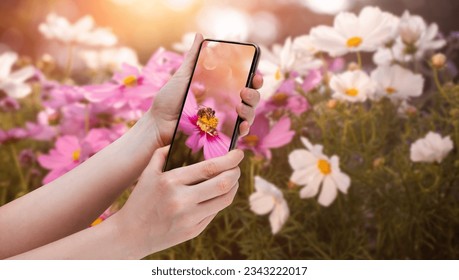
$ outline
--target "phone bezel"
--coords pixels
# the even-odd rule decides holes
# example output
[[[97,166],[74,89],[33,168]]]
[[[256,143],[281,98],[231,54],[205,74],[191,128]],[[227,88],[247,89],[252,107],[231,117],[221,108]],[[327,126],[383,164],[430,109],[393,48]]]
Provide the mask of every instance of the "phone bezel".
[[[255,50],[251,65],[245,86],[246,87],[252,88],[252,80],[256,72],[260,55],[260,48],[255,43],[247,42],[240,42],[223,40],[209,39],[204,39],[199,46],[198,53],[196,57],[191,75],[186,90],[182,103],[179,115],[179,118],[175,127],[170,146],[163,169],[163,172],[168,171],[166,169],[171,153],[178,128],[180,119],[188,94],[191,83],[195,70],[197,66],[197,62],[204,42],[215,42],[231,44],[250,46],[254,47]],[[230,146],[228,152],[232,150],[235,146],[239,135],[238,129],[243,119],[238,115],[232,135],[231,140]],[[243,100],[242,103],[246,104]]]

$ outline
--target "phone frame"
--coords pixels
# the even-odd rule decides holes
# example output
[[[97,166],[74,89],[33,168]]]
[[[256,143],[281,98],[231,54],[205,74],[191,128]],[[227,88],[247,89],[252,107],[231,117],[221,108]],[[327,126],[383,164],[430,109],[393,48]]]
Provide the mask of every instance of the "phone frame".
[[[197,64],[202,47],[204,42],[214,42],[232,44],[250,46],[254,47],[255,51],[245,86],[246,87],[252,88],[252,80],[256,72],[258,65],[259,59],[261,52],[259,46],[253,43],[247,42],[241,42],[222,40],[208,39],[204,39],[199,46],[198,53],[195,59],[193,69],[184,96],[179,114],[179,118],[175,127],[170,146],[163,169],[163,172],[167,171],[166,168],[168,162],[170,158],[170,154],[173,147],[174,141],[185,104]],[[243,120],[238,114],[236,121],[235,126],[233,130],[230,146],[228,152],[235,148],[236,143],[239,136],[239,127]],[[243,104],[248,104],[241,100]]]

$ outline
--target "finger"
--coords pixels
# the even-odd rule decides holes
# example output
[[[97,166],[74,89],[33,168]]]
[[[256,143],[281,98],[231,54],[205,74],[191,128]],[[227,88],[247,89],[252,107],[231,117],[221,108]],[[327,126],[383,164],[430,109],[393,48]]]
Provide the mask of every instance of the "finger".
[[[193,194],[193,199],[196,203],[200,203],[228,193],[232,188],[238,181],[240,177],[241,172],[239,167],[235,167],[235,168],[225,171],[213,178],[200,183],[191,187],[189,192]]]
[[[196,216],[199,217],[203,217],[207,216],[211,214],[217,213],[230,205],[233,201],[238,189],[239,185],[238,181],[231,189],[228,193],[225,194],[204,202],[200,203],[196,208]]]
[[[242,121],[239,127],[239,137],[243,137],[247,135],[248,135],[248,134],[250,130],[250,125],[247,121],[243,121],[243,123]]]
[[[196,33],[194,41],[192,46],[188,52],[184,60],[184,61],[177,72],[175,76],[180,76],[191,77],[192,72],[196,61],[201,43],[203,41],[203,37],[201,33]]]
[[[248,88],[244,88],[241,92],[240,95],[243,102],[252,107],[254,107],[259,103],[260,99],[260,95],[258,91],[253,89]]]
[[[258,73],[254,75],[252,79],[252,88],[257,89],[261,88],[263,84],[263,78],[261,74]]]
[[[174,169],[170,171],[170,175],[178,178],[179,183],[186,185],[190,185],[198,183],[216,176],[222,172],[233,168],[237,166],[243,160],[244,154],[242,150],[236,149],[226,154],[226,155],[214,158],[191,165]]]
[[[169,145],[157,149],[154,153],[148,165],[145,169],[145,173],[150,172],[161,173],[166,160],[170,145]],[[153,173],[149,173],[147,174],[151,174]]]
[[[254,108],[242,103],[241,103],[237,105],[236,110],[239,116],[240,117],[244,120],[248,122],[249,126],[250,125],[253,123],[255,115],[255,110]]]

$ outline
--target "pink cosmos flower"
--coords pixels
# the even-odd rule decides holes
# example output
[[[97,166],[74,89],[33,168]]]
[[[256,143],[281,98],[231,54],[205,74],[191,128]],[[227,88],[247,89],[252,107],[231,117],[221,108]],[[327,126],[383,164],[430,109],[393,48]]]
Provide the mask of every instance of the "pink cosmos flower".
[[[6,112],[12,112],[16,111],[20,109],[20,105],[18,101],[14,98],[7,96],[1,99],[0,100],[0,110]]]
[[[158,78],[158,73],[166,73],[171,75],[179,68],[183,61],[184,56],[178,54],[174,52],[170,52],[161,47],[153,54],[143,69],[144,75],[150,79]],[[160,81],[165,83],[168,80]],[[164,79],[164,76],[161,78]]]
[[[50,108],[55,109],[59,109],[67,105],[75,103],[84,101],[84,97],[86,92],[84,88],[76,86],[60,85],[53,87],[47,92],[42,96],[43,101],[42,102],[44,106]]]
[[[80,140],[76,136],[70,135],[63,136],[57,139],[55,147],[46,155],[42,155],[38,157],[38,161],[41,166],[49,170],[51,170],[43,180],[43,183],[46,184],[50,182],[76,167],[87,159],[110,143],[110,131],[106,129],[92,129],[84,139]]]
[[[139,70],[138,68],[126,64],[122,64],[122,71],[117,73],[113,77],[113,82],[99,85],[88,86],[84,88],[88,91],[84,96],[91,102],[100,103],[104,103],[118,110],[123,110],[140,109],[147,110],[151,104],[151,100],[154,94],[158,89],[157,85],[150,84],[149,82]]]
[[[311,70],[308,75],[307,75],[303,81],[301,87],[305,93],[306,93],[315,88],[322,82],[323,76],[322,72],[319,70]]]
[[[192,151],[194,153],[198,152],[202,147],[205,160],[208,159],[224,155],[229,151],[230,143],[231,142],[230,138],[221,132],[221,128],[224,116],[214,110],[213,111],[214,105],[208,98],[205,102],[207,104],[198,106],[194,96],[192,92],[189,92],[186,103],[185,103],[179,125],[180,130],[189,136],[185,143]]]
[[[272,156],[270,149],[274,148],[278,148],[290,143],[295,133],[294,131],[290,130],[291,122],[288,117],[283,117],[271,127],[269,119],[260,111],[256,116],[253,124],[248,135],[242,138],[238,143],[238,147],[245,150],[251,150],[255,155],[264,157],[270,160]]]
[[[28,135],[27,130],[23,128],[11,128],[13,129],[5,130],[1,130],[0,128],[0,144],[17,141],[26,138]]]
[[[289,79],[284,82],[268,100],[260,108],[266,113],[271,112],[275,114],[282,113],[286,111],[289,111],[298,116],[310,108],[309,104],[305,97],[299,94],[295,91],[296,83],[294,79]]]

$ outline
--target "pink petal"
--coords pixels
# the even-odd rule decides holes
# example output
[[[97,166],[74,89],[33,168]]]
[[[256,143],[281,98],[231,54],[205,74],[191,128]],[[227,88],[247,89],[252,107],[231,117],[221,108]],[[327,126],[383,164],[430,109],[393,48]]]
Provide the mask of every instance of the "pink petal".
[[[252,125],[250,129],[250,133],[249,134],[253,135],[257,135],[260,139],[265,137],[269,132],[269,121],[267,117],[262,113],[258,113],[255,117],[254,123]]]
[[[295,133],[294,131],[289,131],[291,123],[289,117],[285,117],[280,120],[274,125],[269,133],[262,141],[262,146],[269,148],[277,148],[289,143],[290,143]]]
[[[195,153],[200,150],[205,143],[201,139],[206,137],[201,135],[203,134],[198,132],[197,132],[190,135],[190,137],[186,140],[185,144],[191,149],[192,149],[192,152]]]
[[[225,135],[220,133],[219,135],[214,137],[207,134],[204,143],[204,157],[206,160],[209,159],[225,155],[229,150],[230,144],[230,138]]]
[[[63,136],[58,139],[56,143],[56,150],[61,153],[64,154],[69,154],[71,155],[74,151],[79,149],[80,147],[79,141],[77,137],[73,136]]]
[[[189,116],[182,115],[182,116],[180,119],[179,125],[179,129],[186,134],[189,135],[196,133],[199,133],[199,130],[197,126],[196,125],[197,120],[197,116],[191,117],[187,117]]]
[[[304,80],[302,85],[302,89],[306,92],[308,92],[313,89],[322,82],[322,77],[323,79],[322,73],[318,70],[311,70],[308,75]]]

